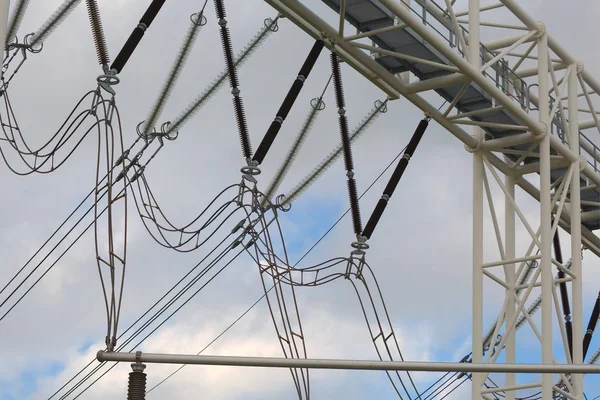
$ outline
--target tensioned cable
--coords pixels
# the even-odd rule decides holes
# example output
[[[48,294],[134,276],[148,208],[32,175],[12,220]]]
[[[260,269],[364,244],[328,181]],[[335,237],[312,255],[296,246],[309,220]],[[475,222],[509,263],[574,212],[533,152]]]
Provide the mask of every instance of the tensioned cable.
[[[217,336],[195,355],[200,355],[224,335],[234,326],[245,316],[257,305],[268,295],[275,286],[272,286],[247,309],[230,324]],[[178,368],[158,383],[146,391],[146,395],[151,392],[169,379],[186,366],[186,363]]]
[[[153,334],[194,297],[211,282],[245,250],[243,246],[242,249],[226,264],[223,267],[195,292],[176,309],[164,320],[133,347],[136,348]],[[202,274],[205,274],[230,251],[233,250],[233,246],[229,245],[225,251],[214,260],[203,270]],[[111,367],[95,380],[74,398],[75,399],[82,395],[86,391],[94,384],[100,380],[104,376],[118,364],[114,363]],[[124,343],[120,347],[117,351],[121,349],[126,345],[132,342],[134,338],[138,336],[143,331],[139,329],[137,332]],[[167,308],[163,307],[161,311],[152,318],[152,321],[156,320]],[[63,399],[69,394],[73,392],[77,388],[73,388],[69,393],[60,398]],[[192,286],[188,286],[183,292],[184,293],[188,291]],[[80,382],[77,386],[78,388],[84,382]],[[106,363],[102,363],[98,368]],[[196,279],[194,283],[195,283],[199,280]],[[89,376],[95,372],[91,372]]]
[[[47,274],[62,258],[81,238],[94,224],[96,220],[92,220],[74,240],[57,258],[33,283],[14,303],[0,318],[0,321],[4,320],[8,315],[25,297]],[[0,305],[1,308],[16,292],[26,281],[24,279]],[[28,279],[42,264],[52,253],[48,253],[40,263],[29,273],[25,279]],[[92,205],[86,214],[78,220],[77,224],[93,209],[94,205]],[[99,212],[98,217],[104,214],[104,213],[108,208],[108,204],[103,210]],[[62,240],[50,251],[54,251],[62,242]],[[77,225],[75,225],[67,234],[65,237],[68,236]],[[119,195],[124,194],[123,190]],[[107,192],[106,192],[101,196],[103,197]]]
[[[297,265],[316,248],[321,241],[336,227],[350,210],[349,208],[345,213],[343,213],[339,219],[329,228],[313,246],[307,250],[299,260],[294,264]],[[386,167],[367,188],[360,196],[362,198],[381,178],[392,166],[401,155],[404,150],[404,148]],[[83,368],[79,372],[52,395],[48,400],[53,398],[88,367],[95,362],[94,358],[90,363]],[[194,270],[192,270],[174,286],[149,309],[153,308],[161,301],[177,286]],[[126,330],[121,335],[119,339],[135,325],[143,316],[136,321]],[[267,295],[264,294],[262,298]]]
[[[223,85],[229,75],[229,71],[226,67],[202,93],[179,114],[167,127],[165,131],[165,135],[172,135],[187,123],[208,101]],[[238,54],[234,61],[234,65],[240,69],[248,59],[273,32],[277,32],[278,26],[279,16],[273,19],[269,18],[264,21],[264,25]]]
[[[265,201],[271,201],[272,197],[276,192],[292,165],[299,151],[312,128],[320,111],[324,110],[325,104],[323,98],[333,77],[331,74],[324,88],[319,97],[312,99],[310,105],[311,108],[302,127],[297,135],[284,160],[278,171],[277,171],[265,193]]]
[[[157,306],[187,278],[209,257],[225,242],[230,235],[228,235],[218,244],[201,260],[176,283],[159,299],[149,308],[135,321],[124,331],[120,335],[118,339],[120,339],[143,319],[147,315]],[[73,377],[54,393],[48,400],[53,398],[63,389],[78,376],[88,367],[97,360],[94,358],[83,368]],[[196,275],[193,279],[199,276],[202,272]],[[96,369],[100,368],[98,366]]]
[[[197,353],[198,355],[202,353],[235,325],[257,305],[258,305],[276,285],[273,285],[233,322],[222,332],[199,352]],[[333,224],[298,260],[294,265],[294,268],[296,266],[317,247],[320,242],[326,238],[329,234],[341,221],[350,211],[349,207]],[[359,199],[365,195],[393,165],[402,154],[404,152],[404,148],[384,169],[373,181],[360,196]],[[155,389],[186,366],[184,364],[145,393],[148,393]]]
[[[324,159],[312,170],[312,172],[290,190],[284,197],[282,204],[284,206],[288,205],[305,191],[342,155],[342,145],[340,144]],[[350,141],[351,143],[360,137],[375,120],[378,116],[387,111],[387,99],[384,102],[376,101],[374,106],[357,126],[350,136]]]
[[[167,305],[163,305],[160,310],[156,312],[139,328],[124,341],[115,351],[121,351],[145,330],[153,322],[161,315],[178,299],[192,287],[189,282],[185,287],[181,289],[173,298],[168,301]],[[205,267],[194,277],[192,282],[196,282],[210,271],[214,265],[224,257],[232,250],[230,245],[218,255],[218,256]],[[75,391],[81,386],[106,364],[105,362],[98,365],[66,393],[59,398],[64,399]],[[124,332],[120,335],[122,336],[127,332],[155,307],[163,299],[167,296],[167,294],[173,291],[185,277],[175,285],[158,301],[151,307]],[[77,376],[81,374],[85,369],[95,361],[95,358],[68,382],[56,392],[48,399],[52,399],[57,394]],[[212,251],[203,258],[192,270],[193,271],[204,261],[214,253],[219,248],[215,247]],[[90,389],[89,388],[116,365],[115,363],[111,368],[84,390]],[[199,292],[198,291],[187,300],[188,301]],[[180,308],[168,317],[171,318]],[[138,345],[148,338],[147,337],[137,344]],[[220,243],[224,243],[229,235]],[[167,321],[164,319],[163,324]],[[185,275],[187,276],[192,272],[191,272]]]
[[[204,4],[201,10],[190,17],[190,26],[187,31],[182,44],[160,92],[150,110],[147,118],[142,124],[141,133],[144,137],[148,136],[154,128],[156,122],[160,116],[165,105],[170,97],[171,93],[186,62],[201,29],[206,23],[206,18],[204,15],[204,11],[207,4],[208,0],[205,0]]]
[[[83,199],[75,209],[59,226],[34,254],[25,264],[8,282],[0,291],[1,295],[10,285],[25,269],[52,239],[77,212],[97,189],[96,187]],[[95,207],[92,204],[88,209],[48,253],[33,269],[11,293],[0,304],[0,308],[11,298],[43,263],[52,254],[91,211]],[[23,299],[24,295],[0,318],[0,321],[5,318],[12,309]],[[60,256],[44,273],[42,277],[66,254],[67,249]],[[77,237],[76,241],[92,226],[88,225],[82,233]],[[100,183],[104,182],[110,173],[110,171],[98,182]],[[40,281],[41,276],[27,292],[27,293]],[[99,200],[106,195],[106,190],[99,196]],[[76,243],[74,242],[68,248],[70,248]],[[99,126],[98,122],[93,126]],[[136,144],[136,140],[132,146]],[[105,121],[100,119],[100,122]],[[93,220],[91,224],[95,222]],[[113,169],[117,167],[116,165]]]
[[[172,305],[178,299],[186,292],[216,264],[220,260],[227,254],[222,253],[215,261],[214,259],[209,266],[204,268],[195,278],[182,289],[164,306],[140,328],[125,342],[121,344],[117,350],[121,350],[136,337]],[[183,278],[176,284],[140,318],[135,322],[125,331],[121,334],[120,338],[134,326],[170,293],[188,276],[215,251],[223,244],[227,237],[219,244],[207,255]],[[97,371],[104,363],[98,366],[85,377],[73,388],[66,394],[63,397],[67,396],[79,387]],[[90,365],[95,361],[93,359],[88,365],[83,368],[80,372],[50,397],[52,398],[74,379],[79,375]],[[226,248],[227,252],[231,250],[236,241],[231,245]],[[199,290],[189,298],[186,303],[199,292]],[[183,305],[168,317],[171,318]],[[231,236],[232,232],[227,236]],[[159,328],[157,327],[153,332]],[[143,339],[144,341],[148,336]],[[229,264],[234,261],[232,260]]]

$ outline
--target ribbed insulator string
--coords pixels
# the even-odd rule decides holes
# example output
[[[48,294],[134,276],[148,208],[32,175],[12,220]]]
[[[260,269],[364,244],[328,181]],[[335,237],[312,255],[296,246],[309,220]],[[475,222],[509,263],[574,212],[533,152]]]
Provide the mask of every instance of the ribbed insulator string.
[[[30,0],[18,0],[14,7],[13,12],[8,23],[8,27],[6,33],[6,44],[11,43],[17,33],[19,29],[24,16],[28,5]]]
[[[32,47],[42,44],[48,37],[67,17],[82,0],[65,0],[58,8],[42,25],[33,35],[30,40],[29,45]]]
[[[242,148],[242,152],[245,159],[251,159],[252,152],[248,128],[243,105],[242,99],[240,95],[239,83],[237,73],[237,69],[234,60],[233,49],[229,32],[227,25],[225,6],[223,0],[214,0],[216,14],[219,21],[221,40],[231,88],[231,92],[233,96],[233,104]]]
[[[143,124],[142,131],[145,137],[152,132],[156,122],[160,116],[165,105],[170,97],[173,89],[193,47],[195,41],[200,31],[201,27],[205,24],[206,20],[204,16],[204,8],[199,13],[193,14],[190,18],[190,26],[186,34],[182,44],[158,96],[149,112],[148,116]]]
[[[366,239],[370,238],[391,198],[401,178],[407,167],[409,162],[424,134],[428,126],[428,121],[426,118],[421,120],[404,152],[402,157],[399,161],[383,192],[382,196],[378,202],[369,219],[362,234]]]
[[[140,42],[146,31],[150,26],[153,21],[164,4],[166,0],[153,0],[140,20],[138,25],[136,26],[112,64],[110,68],[117,73],[120,73],[133,53]]]
[[[264,158],[272,145],[284,122],[296,100],[304,84],[316,62],[324,46],[323,40],[317,40],[314,44],[303,64],[298,74],[281,105],[277,113],[275,118],[269,127],[254,156],[253,160],[260,164],[264,161]]]
[[[108,50],[105,37],[99,10],[98,5],[96,0],[86,0],[86,3],[91,26],[92,33],[100,66],[101,64],[106,69],[110,62]]]
[[[136,371],[129,373],[128,391],[127,400],[145,400],[146,386],[146,373],[139,371]]]
[[[352,159],[351,146],[347,119],[345,113],[345,106],[340,67],[339,64],[339,59],[336,53],[331,53],[331,64],[336,97],[336,101],[338,108],[340,132],[346,172],[349,197],[354,231],[359,236],[362,232],[362,226],[361,222],[356,182],[354,178],[354,168]]]
[[[167,133],[175,132],[191,119],[193,115],[201,109],[219,89],[223,86],[225,81],[229,74],[227,69],[220,73],[207,88],[173,120],[172,124],[168,128]],[[234,62],[237,68],[240,68],[248,59],[272,33],[276,31],[277,24],[279,17],[266,20],[265,23],[257,33],[240,52]]]
[[[290,204],[296,199],[314,183],[343,153],[342,145],[340,143],[334,150],[330,152],[328,156],[323,159],[304,179],[293,187],[293,189],[288,192],[282,204],[285,206]],[[363,119],[354,130],[350,137],[351,143],[359,138],[376,119],[380,115],[386,112],[387,106],[387,100],[383,102],[376,101],[375,106]]]

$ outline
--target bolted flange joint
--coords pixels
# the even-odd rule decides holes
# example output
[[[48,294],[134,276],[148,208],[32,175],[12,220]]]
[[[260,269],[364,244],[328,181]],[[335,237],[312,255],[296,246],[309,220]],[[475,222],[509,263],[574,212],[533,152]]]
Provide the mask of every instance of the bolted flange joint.
[[[537,29],[537,31],[535,35],[534,36],[535,38],[539,38],[545,34],[547,30],[546,27],[545,23],[539,21],[536,23]]]
[[[538,127],[539,125],[539,131],[534,131],[532,132],[534,139],[539,140],[545,138],[548,133],[548,127],[546,123],[544,122],[539,122]]]
[[[472,147],[467,145],[467,144],[464,145],[465,149],[470,153],[473,153],[480,150],[481,148],[482,141],[481,140],[478,136],[473,135],[471,136],[475,141],[475,146]]]
[[[581,155],[579,157],[579,168],[580,172],[582,172],[588,164],[588,162],[585,156]]]

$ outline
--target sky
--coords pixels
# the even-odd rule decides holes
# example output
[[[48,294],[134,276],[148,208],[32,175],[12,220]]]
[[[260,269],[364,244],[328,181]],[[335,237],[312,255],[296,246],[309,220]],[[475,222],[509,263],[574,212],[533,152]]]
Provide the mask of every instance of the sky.
[[[471,325],[471,156],[458,141],[433,121],[370,242],[367,258],[378,279],[400,345],[407,360],[458,361],[469,352]],[[103,349],[105,325],[103,299],[95,261],[94,237],[89,231],[0,324],[0,399],[47,399]],[[177,224],[187,224],[225,186],[239,182],[243,163],[229,90],[223,89],[181,130],[176,141],[168,142],[146,169],[146,177],[164,213]],[[55,132],[82,94],[94,89],[100,72],[84,5],[80,5],[46,42],[42,53],[30,55],[10,86],[11,101],[22,132],[33,149],[40,146]],[[20,177],[1,166],[0,282],[5,283],[20,269],[94,185],[97,140],[88,136],[70,159],[53,174]],[[240,257],[140,347],[143,352],[198,353],[264,293],[258,269],[249,257]],[[116,90],[126,146],[136,139],[135,125],[145,119],[188,29],[190,15],[201,8],[203,1],[181,0],[166,4],[120,76]],[[253,147],[257,146],[312,45],[313,39],[286,19],[238,73]],[[296,289],[309,358],[377,359],[351,284],[341,279],[323,287]],[[129,209],[127,272],[120,329],[125,329],[208,252],[205,247],[186,255],[159,247],[146,232],[133,206]],[[149,394],[147,398],[274,399],[295,398],[289,370],[188,366]],[[339,160],[280,218],[292,261],[296,262],[348,207],[343,161]],[[405,99],[393,101],[353,148],[358,189],[361,193],[405,146],[423,114]],[[566,8],[559,0],[520,2],[530,13],[547,24],[550,33],[593,73],[600,70],[600,58],[590,50],[589,38],[596,34],[600,5],[581,0]],[[208,24],[203,28],[159,122],[172,119],[222,71],[224,63],[211,1],[207,7]],[[204,353],[217,355],[283,356],[264,299]],[[397,399],[384,373],[376,372],[311,370],[312,398]],[[281,163],[308,112],[310,100],[320,94],[330,75],[328,54],[323,52],[261,169],[260,184],[266,186]],[[279,191],[286,193],[339,143],[334,95],[330,87],[324,98],[326,105]],[[114,58],[147,6],[146,0],[99,0],[110,56]],[[235,51],[240,50],[275,11],[261,0],[227,1],[228,19]],[[342,65],[349,123],[353,128],[384,94],[346,65]],[[334,257],[348,256],[353,238],[351,220],[346,218],[299,264],[306,267]],[[119,399],[125,396],[129,365],[118,365],[80,397],[87,399]],[[600,286],[600,265],[595,255],[584,252],[584,319],[588,316]],[[56,0],[31,3],[19,34],[35,31],[61,2]],[[503,294],[490,283],[486,284],[485,325],[493,322]],[[367,219],[387,181],[388,173],[360,200],[363,220]],[[531,332],[523,329],[519,363],[538,359],[537,345]],[[177,368],[168,365],[149,365],[146,370],[150,388]],[[523,209],[532,223],[538,220],[538,204],[518,192]],[[318,1],[304,1],[333,24],[336,16]],[[413,374],[418,387],[423,390],[441,374]],[[471,388],[467,382],[446,399],[465,399]],[[592,397],[600,393],[600,384],[588,378],[585,389]],[[494,247],[490,218],[487,214],[486,249]],[[527,246],[525,230],[519,226],[519,249]],[[443,102],[434,94],[425,98],[438,107]],[[568,256],[568,235],[562,234],[563,252]],[[458,1],[457,9],[465,9],[467,1]],[[589,351],[600,347],[596,337]],[[493,250],[486,250],[486,256],[493,259]]]

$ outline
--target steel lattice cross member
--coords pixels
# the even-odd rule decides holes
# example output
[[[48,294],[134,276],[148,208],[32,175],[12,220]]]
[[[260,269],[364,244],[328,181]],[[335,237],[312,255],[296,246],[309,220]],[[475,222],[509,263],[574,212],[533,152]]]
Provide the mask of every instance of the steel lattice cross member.
[[[334,50],[342,60],[387,94],[390,99],[406,98],[464,143],[473,160],[473,363],[494,363],[502,353],[507,363],[516,362],[518,346],[514,332],[527,324],[541,342],[540,362],[546,366],[561,360],[578,365],[583,363],[582,338],[582,269],[580,256],[573,257],[569,268],[552,257],[553,238],[559,227],[570,233],[570,254],[579,255],[584,247],[600,256],[600,241],[593,231],[599,228],[600,198],[599,150],[583,131],[600,126],[594,106],[600,83],[549,35],[544,24],[533,19],[513,0],[505,0],[483,7],[478,0],[470,0],[466,11],[455,10],[454,1],[395,0],[323,0],[340,18],[331,25],[306,2],[295,0],[264,0],[315,39],[324,39],[327,47]],[[556,394],[573,399],[583,399],[583,376],[569,374],[558,375],[544,374],[541,382],[517,386],[514,372],[506,373],[503,387],[489,389],[484,386],[486,374],[473,373],[473,399],[490,398],[496,392],[504,393],[507,399],[515,399],[523,391],[538,387],[544,400]],[[498,318],[484,338],[484,277],[505,290],[504,304],[498,311]],[[564,325],[553,323],[553,314],[566,315],[558,299],[556,283],[571,285],[572,344],[568,343]],[[515,195],[518,186],[538,202],[539,226],[529,223]],[[531,244],[523,254],[518,254],[515,236],[518,225],[531,236]],[[499,257],[493,260],[484,260],[484,238],[497,240]],[[498,219],[490,184],[503,193],[504,223]],[[486,17],[500,9],[513,15],[514,23],[487,22]],[[435,90],[449,105],[439,110],[423,98],[423,94]],[[492,40],[481,44],[481,31],[490,28],[505,28]],[[484,212],[487,197],[494,230],[484,230]],[[539,291],[541,301],[534,307],[525,304],[534,290]],[[565,354],[553,348],[553,337],[561,337]],[[541,324],[536,324],[530,314],[541,309]],[[490,341],[500,336],[496,351],[490,351]],[[525,178],[539,173],[539,185]],[[349,25],[356,27],[356,34],[346,32]],[[417,76],[418,81],[410,82],[407,73]],[[580,122],[580,113],[593,116]],[[554,265],[560,272],[559,278],[554,276]]]

